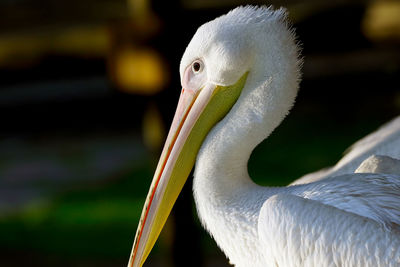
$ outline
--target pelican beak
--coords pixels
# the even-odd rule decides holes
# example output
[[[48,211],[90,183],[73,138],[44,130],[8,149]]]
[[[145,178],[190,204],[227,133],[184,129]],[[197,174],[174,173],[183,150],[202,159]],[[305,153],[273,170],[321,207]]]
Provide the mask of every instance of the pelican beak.
[[[194,165],[197,153],[204,139],[213,126],[226,115],[238,98],[244,86],[248,73],[246,72],[233,86],[220,86],[212,84],[208,84],[196,91],[182,89],[176,112],[155,173],[152,182],[139,223],[130,257],[128,267],[134,267],[142,266],[155,243],[182,188],[190,173]]]

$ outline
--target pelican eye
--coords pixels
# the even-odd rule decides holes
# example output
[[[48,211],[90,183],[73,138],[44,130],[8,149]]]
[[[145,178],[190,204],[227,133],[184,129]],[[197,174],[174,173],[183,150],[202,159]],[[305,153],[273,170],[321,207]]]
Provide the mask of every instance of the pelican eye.
[[[197,60],[193,62],[192,65],[192,69],[193,73],[198,73],[202,71],[203,69],[203,63],[199,60]]]

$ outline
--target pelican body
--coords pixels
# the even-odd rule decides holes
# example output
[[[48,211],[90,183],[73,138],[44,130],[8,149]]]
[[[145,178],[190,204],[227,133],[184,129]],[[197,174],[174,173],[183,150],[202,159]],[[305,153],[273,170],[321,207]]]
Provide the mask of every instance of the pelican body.
[[[354,173],[362,161],[375,154],[386,156],[379,159],[394,165],[400,156],[400,119],[395,120],[377,132],[356,144],[348,156],[331,169],[302,178],[289,187],[271,188],[258,186],[250,179],[247,169],[247,163],[253,149],[277,127],[293,105],[299,85],[301,62],[293,30],[288,27],[285,10],[248,6],[237,8],[199,28],[183,54],[180,67],[182,90],[175,116],[156,170],[137,231],[128,266],[142,266],[157,238],[178,195],[196,161],[193,188],[197,210],[202,223],[232,263],[238,267],[285,266],[400,266],[400,178],[396,168],[385,174],[385,166],[373,169],[384,171],[374,173],[360,171]],[[394,159],[390,162],[384,160],[389,156]]]

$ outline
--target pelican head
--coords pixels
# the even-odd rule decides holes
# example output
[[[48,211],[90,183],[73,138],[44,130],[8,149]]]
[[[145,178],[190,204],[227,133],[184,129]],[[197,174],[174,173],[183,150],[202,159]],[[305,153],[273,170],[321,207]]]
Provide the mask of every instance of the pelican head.
[[[136,235],[128,266],[141,266],[150,252],[194,164],[203,142],[214,142],[216,146],[222,148],[216,153],[223,153],[224,144],[235,141],[234,136],[245,132],[255,139],[251,148],[242,148],[250,151],[244,156],[249,156],[254,146],[267,136],[280,122],[293,104],[297,92],[299,76],[299,66],[298,53],[294,35],[286,24],[286,14],[284,9],[273,10],[268,7],[253,7],[248,6],[237,8],[222,16],[201,26],[197,31],[185,51],[180,64],[180,72],[182,89],[176,112],[150,188]],[[212,134],[223,125],[229,130],[223,134]],[[236,123],[226,127],[235,117]],[[247,122],[256,121],[257,127]]]

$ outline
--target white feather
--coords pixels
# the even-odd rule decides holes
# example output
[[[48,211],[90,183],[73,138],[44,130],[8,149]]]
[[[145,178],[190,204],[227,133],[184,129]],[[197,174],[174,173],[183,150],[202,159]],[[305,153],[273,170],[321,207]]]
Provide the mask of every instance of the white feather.
[[[393,157],[378,155],[372,155],[362,162],[359,167],[355,170],[355,173],[380,173],[391,174],[400,175],[400,160],[392,158]]]
[[[400,159],[400,117],[397,117],[374,132],[365,137],[354,144],[349,148],[347,153],[335,166],[321,170],[317,172],[308,174],[296,180],[291,184],[298,184],[307,183],[323,179],[327,177],[334,176],[342,174],[355,172],[362,162],[372,155],[387,156],[397,159]],[[392,165],[397,163],[387,159],[385,165]],[[395,166],[388,166],[385,168],[400,168]],[[380,165],[384,164],[382,161]],[[360,170],[361,172],[365,171]]]
[[[260,243],[267,248],[264,253],[264,257],[269,260],[264,266],[332,266],[351,267],[355,266],[372,267],[394,267],[400,265],[400,242],[399,235],[379,226],[375,221],[336,208],[319,202],[288,194],[278,194],[268,199],[261,210],[258,228],[259,230]],[[254,266],[244,263],[240,266]]]
[[[239,7],[199,28],[186,50],[181,61],[181,75],[189,64],[198,58],[203,59],[209,82],[220,85],[230,85],[236,82],[245,72],[249,72],[245,86],[238,100],[227,115],[208,134],[198,154],[194,177],[194,194],[200,219],[233,264],[242,266],[400,266],[400,238],[399,234],[400,216],[400,177],[396,175],[353,173],[363,160],[372,154],[380,152],[384,155],[398,156],[400,149],[393,153],[388,150],[399,143],[399,123],[395,122],[356,144],[348,155],[328,172],[337,176],[328,175],[326,170],[319,177],[329,177],[313,183],[280,188],[264,188],[253,183],[247,172],[247,162],[254,147],[269,135],[283,119],[293,105],[297,92],[301,65],[294,35],[287,25],[285,12],[282,8],[276,11],[266,7]]]

